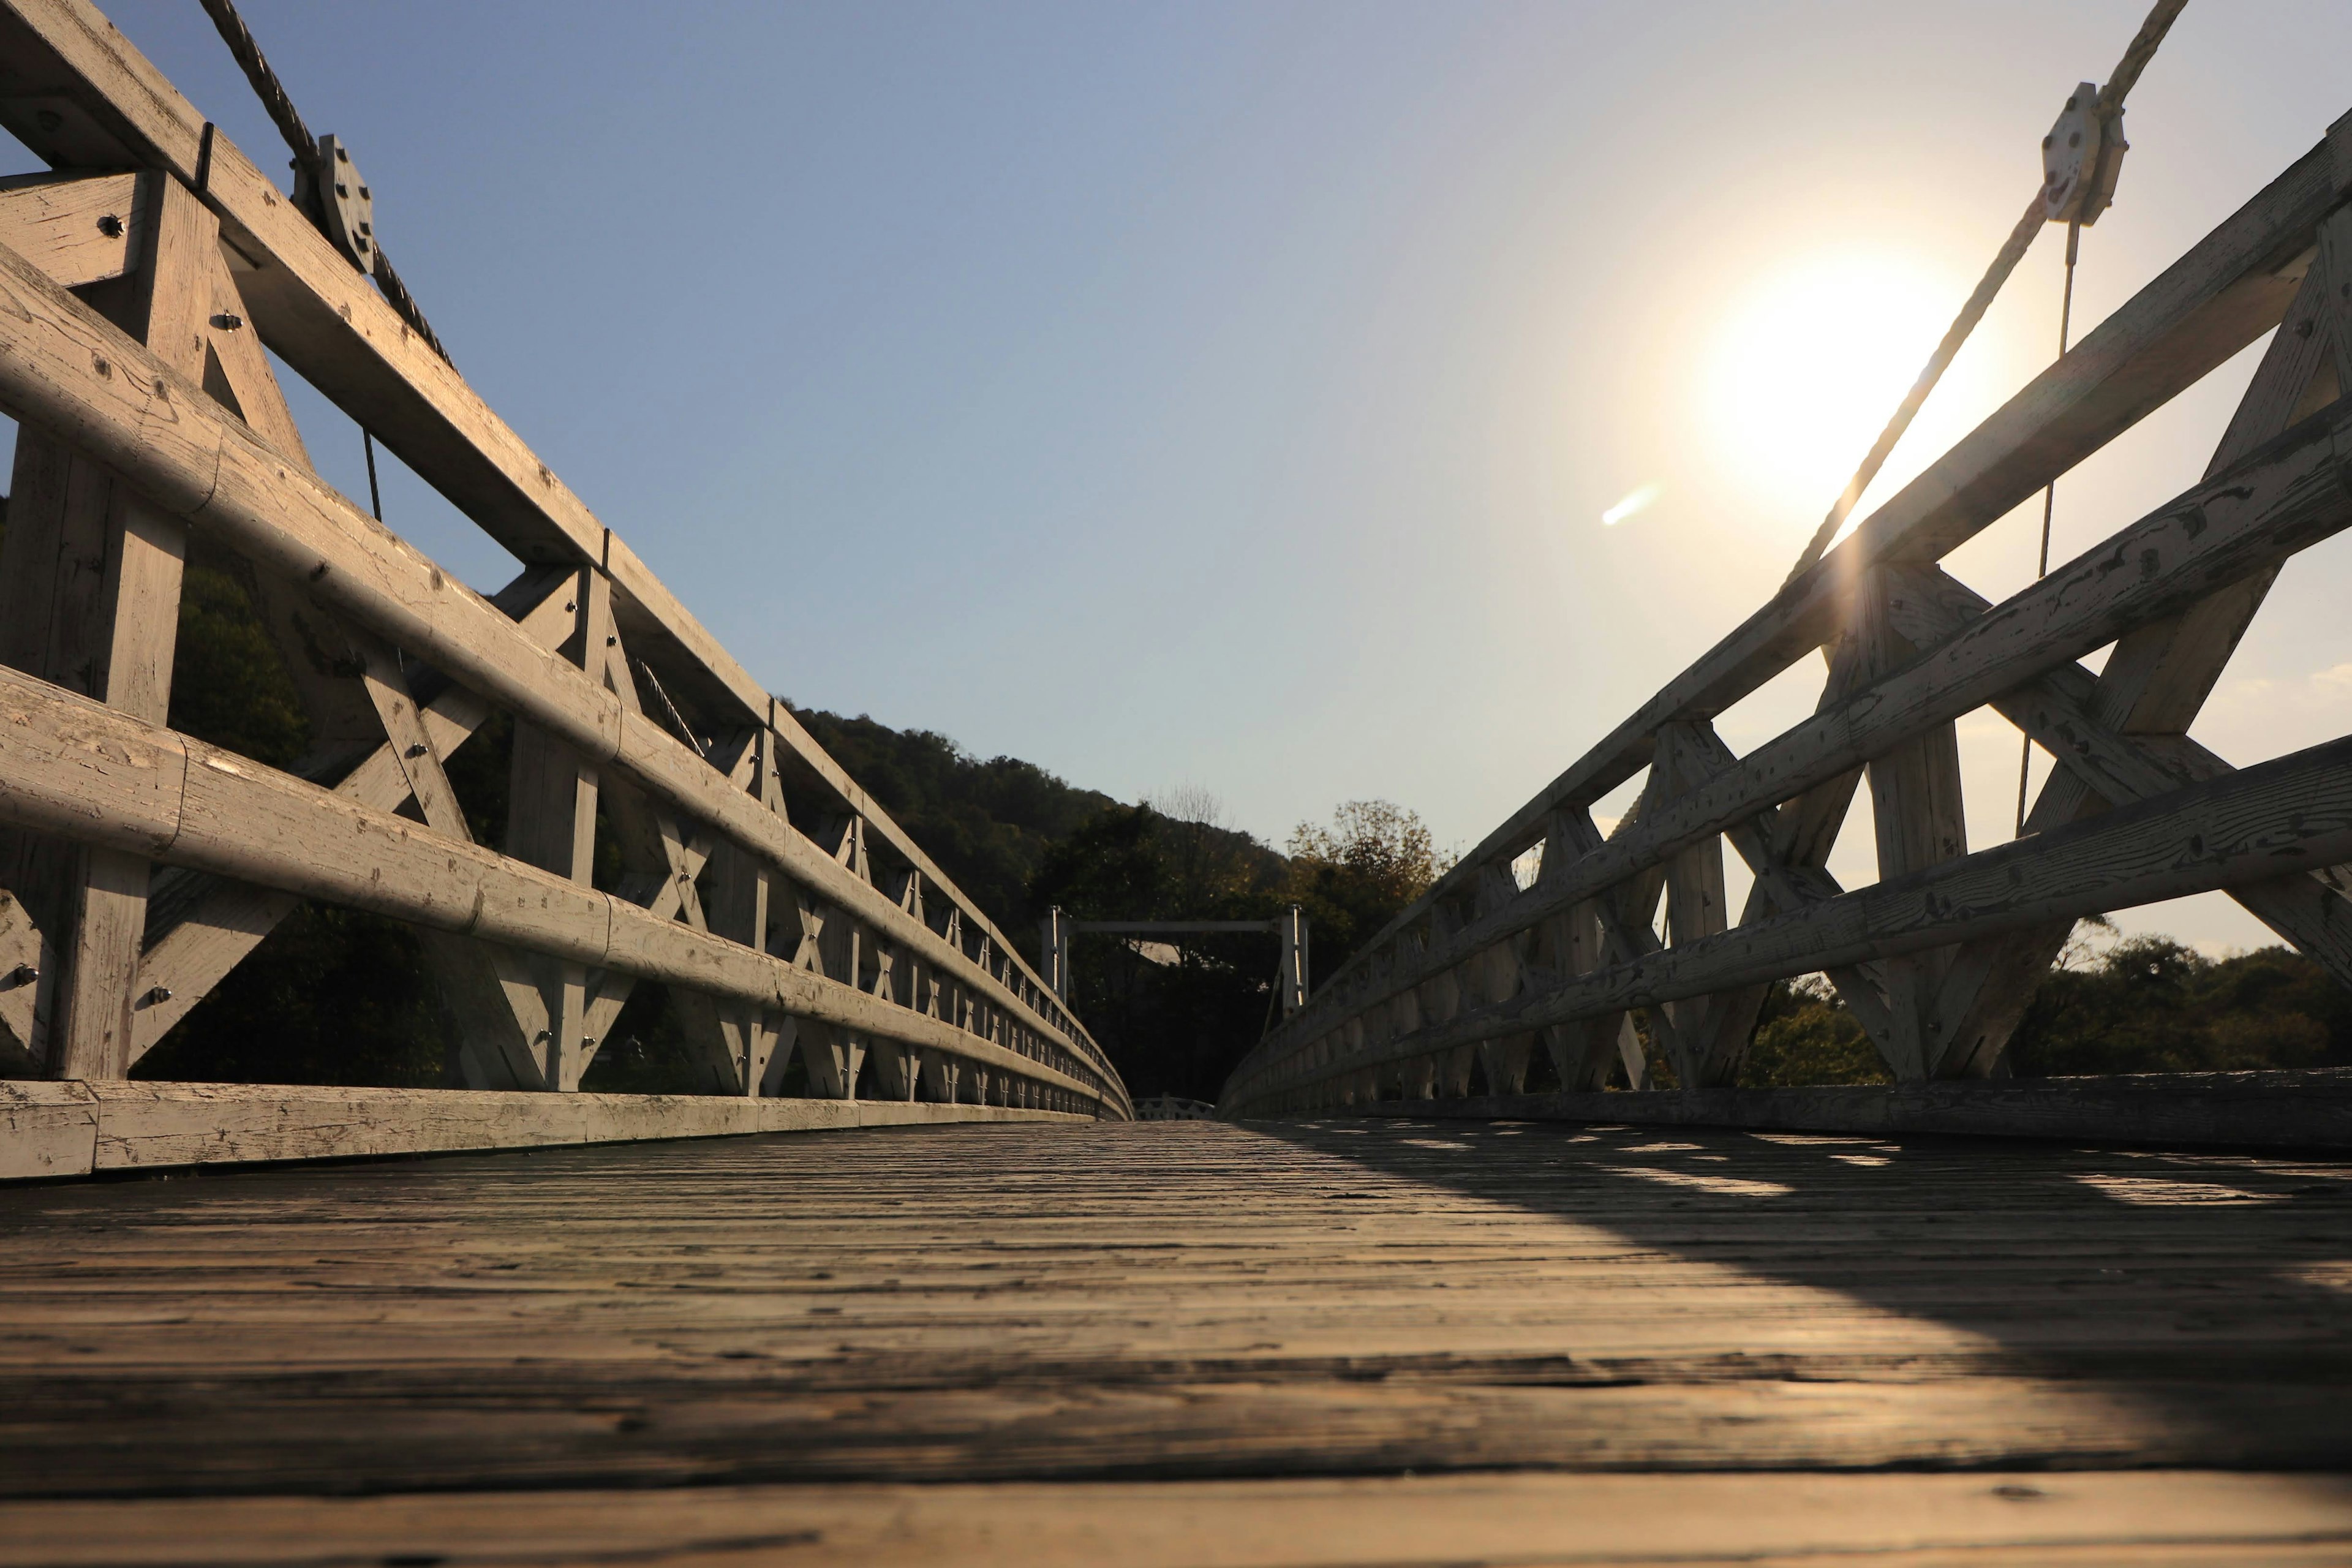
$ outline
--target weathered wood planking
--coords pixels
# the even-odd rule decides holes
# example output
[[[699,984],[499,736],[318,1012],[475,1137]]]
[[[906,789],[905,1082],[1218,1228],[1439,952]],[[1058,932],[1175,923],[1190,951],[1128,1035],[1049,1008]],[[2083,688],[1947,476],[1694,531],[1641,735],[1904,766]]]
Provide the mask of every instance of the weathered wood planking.
[[[2352,1484],[2338,1477],[2164,1471],[2100,1474],[2019,1471],[1971,1475],[1553,1475],[1528,1473],[1326,1479],[963,1486],[718,1487],[687,1490],[511,1492],[352,1499],[274,1498],[0,1503],[0,1564],[312,1565],[319,1563],[703,1563],[747,1560],[804,1568],[913,1568],[948,1562],[981,1568],[1054,1568],[1116,1563],[1133,1568],[1315,1568],[1356,1563],[1454,1568],[1471,1563],[1748,1565],[1891,1563],[2021,1568],[2069,1564],[2232,1563],[2245,1568],[2336,1568],[2352,1550]]]
[[[1524,1469],[1689,1472],[1922,1469],[2341,1468],[2352,1457],[2343,1410],[2352,1385],[2352,1165],[2301,1159],[1781,1133],[1357,1121],[1262,1130],[1202,1122],[916,1129],[263,1171],[0,1192],[0,1494],[14,1497],[378,1493],[824,1482],[1230,1479]]]
[[[0,1082],[0,1181],[56,1178],[133,1170],[737,1136],[761,1133],[954,1123],[1074,1120],[1072,1113],[986,1105],[667,1095],[576,1094],[163,1082]]]
[[[2148,1147],[2206,1146],[2352,1152],[2352,1068],[1907,1082],[1885,1086],[1814,1086],[1762,1090],[1717,1088],[1670,1091],[1491,1094],[1430,1101],[1386,1100],[1355,1105],[1354,1113],[1408,1120],[1495,1119],[1895,1135],[1950,1135],[2081,1140]]]
[[[120,277],[136,266],[146,241],[148,214],[134,194],[139,176],[128,173],[79,177],[22,176],[0,182],[0,242],[35,262],[63,287],[79,287]]]

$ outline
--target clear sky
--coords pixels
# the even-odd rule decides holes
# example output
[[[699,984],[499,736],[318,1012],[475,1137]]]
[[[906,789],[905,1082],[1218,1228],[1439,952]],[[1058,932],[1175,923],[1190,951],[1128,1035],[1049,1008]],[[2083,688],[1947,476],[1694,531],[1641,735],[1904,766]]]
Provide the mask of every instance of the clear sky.
[[[244,4],[243,10],[314,129],[348,139],[376,195],[379,233],[467,378],[768,685],[800,702],[942,731],[1125,797],[1191,784],[1269,839],[1349,798],[1383,795],[1419,810],[1443,843],[1471,844],[1772,588],[2039,181],[2038,143],[2074,83],[2107,75],[2144,3],[962,5]],[[2352,110],[2352,6],[2195,0],[2133,96],[2118,205],[2084,237],[2075,321],[2093,324]],[[2197,733],[2242,763],[2352,730],[2340,541],[2290,568]],[[2195,479],[2252,363],[2250,353],[2060,488],[2055,558],[2062,560]],[[1883,495],[2039,369],[2055,345],[2061,230],[2040,242],[1874,493]],[[281,147],[194,0],[113,0],[115,21],[258,163],[281,163]],[[386,520],[481,586],[510,565],[415,479],[390,473]],[[1963,726],[1973,844],[2008,836],[2016,735],[1981,714]],[[1958,574],[1998,598],[2030,576],[2037,505],[1956,555]],[[1746,750],[1809,708],[1821,667],[1812,660],[1722,723]],[[308,438],[331,479],[364,496],[357,430],[319,399],[297,395]],[[2216,898],[2142,919],[2212,946],[2259,941],[2260,929]],[[1870,876],[1864,805],[1834,864],[1852,881]],[[1601,513],[1649,486],[1655,501],[1612,528]]]

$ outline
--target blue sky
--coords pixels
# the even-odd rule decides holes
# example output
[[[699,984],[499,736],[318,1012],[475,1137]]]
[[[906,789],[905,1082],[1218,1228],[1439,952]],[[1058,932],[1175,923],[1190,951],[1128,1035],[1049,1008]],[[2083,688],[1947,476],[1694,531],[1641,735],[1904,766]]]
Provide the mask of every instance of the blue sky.
[[[1769,592],[2038,180],[2038,142],[2075,80],[2104,78],[2144,9],[2132,4],[864,5],[247,4],[242,8],[313,128],[347,138],[373,187],[382,237],[468,379],[770,686],[801,702],[939,731],[1125,797],[1192,784],[1269,839],[1348,798],[1384,795],[1420,810],[1442,842],[1471,843]],[[2084,243],[2076,322],[2094,322],[2352,109],[2352,11],[2338,5],[2195,3],[2133,97],[2122,195]],[[2338,634],[2344,551],[2328,546],[2291,569],[2198,733],[2241,763],[2352,730],[2352,655]],[[2252,362],[2245,358],[2061,488],[2059,560],[2193,479]],[[2053,346],[2059,244],[2041,243],[1886,476],[1897,482],[2032,374]],[[252,156],[275,167],[279,143],[194,0],[116,1],[113,19]],[[1734,352],[1823,292],[1862,301],[1861,339],[1781,382]],[[386,520],[480,585],[507,574],[500,553],[412,478],[389,474]],[[1976,842],[2006,836],[2015,733],[1985,718],[1964,729]],[[1955,569],[1996,597],[2029,575],[2035,509],[1961,552]],[[356,429],[303,395],[297,414],[328,477],[363,496]],[[1724,721],[1745,749],[1810,706],[1811,662]],[[2147,917],[2212,945],[2258,941],[2258,928],[2213,900]],[[1796,459],[1750,422],[1829,405]],[[1610,530],[1599,514],[1646,483],[1657,504]],[[1838,867],[1866,880],[1867,837],[1848,837]]]

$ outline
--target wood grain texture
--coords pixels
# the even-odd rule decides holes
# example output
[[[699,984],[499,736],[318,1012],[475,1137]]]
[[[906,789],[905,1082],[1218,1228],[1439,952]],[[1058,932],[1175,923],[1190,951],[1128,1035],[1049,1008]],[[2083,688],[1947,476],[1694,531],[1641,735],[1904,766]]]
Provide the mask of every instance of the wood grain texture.
[[[0,1191],[0,1495],[314,1494],[836,1482],[1234,1479],[1511,1469],[1691,1472],[2342,1468],[2352,1457],[2342,1410],[2352,1376],[2352,1167],[2312,1159],[1922,1139],[1423,1121],[1246,1126],[1194,1122],[910,1128],[239,1173]]]
[[[0,1081],[0,1180],[49,1179],[85,1175],[92,1171],[98,1111],[95,1097],[86,1085],[75,1082]]]
[[[117,174],[75,177],[51,177],[0,184],[0,243],[36,263],[61,287],[74,288],[121,277],[138,263],[150,216],[134,196],[136,174]]]
[[[2326,868],[2352,857],[2352,738],[2123,806],[2055,832],[2032,837],[1831,899],[1691,945],[1651,952],[1366,1048],[1360,1044],[1332,1058],[1289,1042],[1286,1053],[1262,1047],[1229,1080],[1221,1103],[1240,1114],[1344,1104],[1343,1076],[1426,1051],[1448,1049],[1525,1028],[1566,1023],[1825,968],[1836,968],[2210,889]]]
[[[923,1012],[753,948],[664,919],[614,895],[436,832],[424,825],[212,748],[12,670],[0,669],[0,823],[64,833],[91,847],[149,858],[384,914],[425,927],[595,968],[610,968],[963,1057],[997,1072],[1066,1092],[1090,1110],[1101,1098],[1097,1084],[1064,1072],[1067,1053],[1042,1061]],[[102,783],[120,807],[93,815],[86,798]],[[136,793],[119,787],[124,777],[147,788]]]
[[[1470,1563],[1753,1565],[1866,1563],[2003,1568],[2231,1563],[2254,1568],[2335,1568],[2352,1549],[2352,1486],[2340,1478],[2191,1471],[2055,1475],[2020,1471],[1971,1475],[1559,1475],[1494,1472],[1463,1476],[1142,1483],[698,1488],[688,1490],[516,1492],[372,1498],[0,1503],[0,1565],[314,1565],[321,1563],[781,1563],[801,1568],[908,1568],[950,1562],[982,1568],[1055,1568],[1117,1563],[1134,1568],[1314,1568],[1359,1563],[1455,1568]]]
[[[951,1105],[873,1106],[853,1101],[795,1100],[754,1101],[723,1097],[577,1094],[174,1083],[118,1082],[85,1085],[97,1114],[90,1168],[97,1172],[447,1152],[736,1136],[761,1133],[1031,1118],[1045,1114]]]
[[[2118,1144],[2352,1151],[2352,1068],[2120,1075],[2061,1079],[1964,1079],[1876,1086],[1818,1086],[1767,1089],[1486,1095],[1437,1102],[1389,1101],[1356,1106],[1355,1114],[1405,1119],[1511,1120],[1750,1129],[1871,1135],[1947,1134],[1988,1137],[2090,1140]]]

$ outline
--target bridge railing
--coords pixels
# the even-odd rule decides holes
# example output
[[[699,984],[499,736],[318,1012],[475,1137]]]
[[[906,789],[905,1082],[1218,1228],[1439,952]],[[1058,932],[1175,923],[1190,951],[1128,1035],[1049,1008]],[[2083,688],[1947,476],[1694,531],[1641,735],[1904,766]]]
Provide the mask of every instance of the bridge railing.
[[[774,1096],[795,1053],[812,1095],[850,1099],[864,1077],[883,1098],[1129,1117],[1129,1096],[1097,1044],[983,913],[485,404],[291,201],[90,6],[77,0],[0,0],[1,123],[57,171],[0,185],[0,405],[21,422],[0,589],[0,1043],[8,1076],[118,1081],[305,897],[379,911],[415,923],[461,1030],[463,1077],[475,1089],[573,1091],[636,982],[669,984],[708,1091]],[[165,729],[182,567],[192,533],[232,555],[308,711],[313,752],[287,773]],[[513,583],[488,598],[465,586],[314,474],[264,347],[319,389],[523,563]],[[477,845],[444,764],[499,710],[515,721],[505,842]],[[600,821],[620,849],[621,883],[592,885]]]
[[[2185,734],[2284,562],[2352,524],[2352,404],[2336,396],[2352,380],[2352,116],[1496,829],[1247,1057],[1219,1096],[1225,1116],[1518,1095],[1540,1047],[1564,1092],[1644,1086],[1644,1032],[1687,1092],[1732,1085],[1772,981],[1823,972],[1901,1083],[1992,1075],[2028,1003],[2079,917],[2221,888],[2340,981],[2352,984],[2352,740],[2236,771]],[[2200,484],[1995,605],[1945,573],[1938,561],[2274,327],[2278,330]],[[1955,722],[1989,705],[2057,759],[2018,840],[1968,853]],[[1742,757],[1716,733],[1714,717],[1818,649],[1829,669],[1814,716]],[[1866,772],[1881,880],[1848,892],[1825,861]],[[1724,844],[1748,863],[1753,886],[1736,926],[1725,909]],[[1647,770],[1636,803],[1604,837],[1591,807]],[[2113,643],[2097,674],[2079,660]]]

